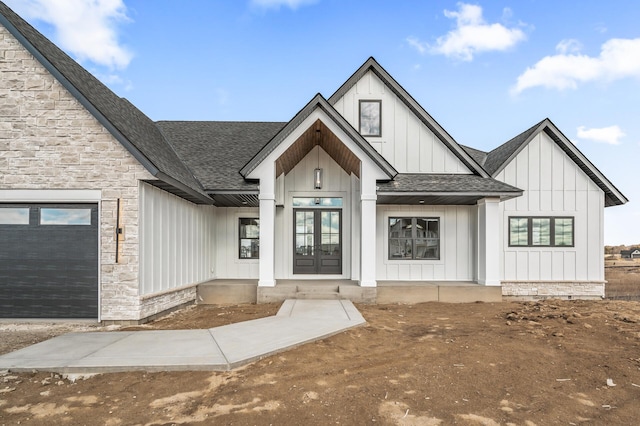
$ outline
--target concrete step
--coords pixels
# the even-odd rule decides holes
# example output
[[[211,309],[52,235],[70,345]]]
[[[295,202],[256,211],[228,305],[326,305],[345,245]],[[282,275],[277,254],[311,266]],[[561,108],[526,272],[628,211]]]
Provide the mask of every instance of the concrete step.
[[[296,293],[339,293],[339,285],[314,285],[308,284],[310,285],[298,285],[296,289]]]
[[[317,292],[298,292],[295,296],[296,299],[301,300],[339,300],[344,298],[337,292],[323,292],[325,293]]]

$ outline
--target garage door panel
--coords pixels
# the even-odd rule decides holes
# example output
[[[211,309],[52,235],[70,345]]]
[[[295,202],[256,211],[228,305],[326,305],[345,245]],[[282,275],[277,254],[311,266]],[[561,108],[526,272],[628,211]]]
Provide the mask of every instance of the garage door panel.
[[[11,318],[98,318],[98,222],[97,205],[35,205],[29,205],[30,211],[29,225],[0,225],[0,232],[3,242],[0,246],[0,317]],[[40,210],[44,209],[62,208],[67,214],[90,209],[91,220],[89,225],[40,225]]]

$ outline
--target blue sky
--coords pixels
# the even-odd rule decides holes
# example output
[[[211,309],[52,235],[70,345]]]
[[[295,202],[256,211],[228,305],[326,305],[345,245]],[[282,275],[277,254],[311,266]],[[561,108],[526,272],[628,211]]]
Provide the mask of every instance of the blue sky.
[[[640,187],[637,176],[640,154],[640,2],[633,0],[601,1],[514,0],[473,2],[398,0],[347,1],[343,0],[85,0],[5,0],[5,2],[120,95],[127,98],[154,120],[216,120],[287,121],[318,92],[328,97],[371,55],[460,143],[488,151],[548,116],[631,201],[626,206],[605,209],[605,244],[640,243]]]

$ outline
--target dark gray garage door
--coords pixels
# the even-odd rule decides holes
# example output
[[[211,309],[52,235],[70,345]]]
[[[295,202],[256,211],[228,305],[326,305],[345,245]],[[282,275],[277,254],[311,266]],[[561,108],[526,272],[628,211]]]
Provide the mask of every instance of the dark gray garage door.
[[[98,318],[98,213],[96,204],[0,204],[0,318]]]

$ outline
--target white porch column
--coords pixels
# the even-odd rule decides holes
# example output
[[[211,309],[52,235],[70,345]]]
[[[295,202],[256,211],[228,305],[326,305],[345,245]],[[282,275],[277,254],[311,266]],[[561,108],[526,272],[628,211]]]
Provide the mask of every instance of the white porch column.
[[[376,202],[377,198],[376,187],[376,181],[374,171],[368,163],[363,161],[361,167],[360,186],[361,184],[361,198],[360,221],[361,225],[360,240],[360,286],[365,287],[376,287]]]
[[[260,211],[259,212],[260,225],[259,230],[260,247],[259,268],[259,277],[258,286],[265,287],[272,287],[276,286],[274,269],[275,261],[275,169],[274,163],[262,165],[267,169],[261,173],[260,181],[259,204]]]
[[[478,201],[478,283],[489,286],[496,286],[500,285],[499,257],[500,247],[499,210],[499,198],[485,198]]]

